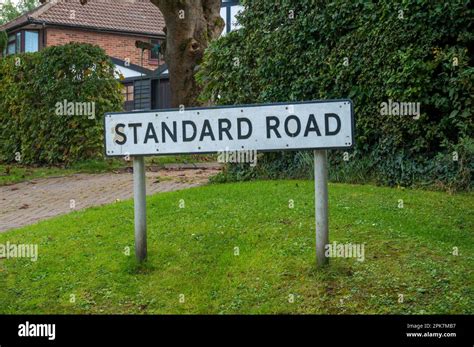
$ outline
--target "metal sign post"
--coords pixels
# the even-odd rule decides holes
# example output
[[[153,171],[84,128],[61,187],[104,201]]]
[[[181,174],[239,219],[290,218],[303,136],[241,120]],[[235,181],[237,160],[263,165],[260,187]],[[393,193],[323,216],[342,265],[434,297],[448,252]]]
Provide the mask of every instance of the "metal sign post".
[[[327,150],[314,150],[314,170],[315,192],[315,214],[316,236],[316,250],[317,266],[325,266],[329,261],[325,254],[325,248],[328,243],[329,245],[328,220],[328,175],[327,154]]]
[[[257,151],[314,150],[316,242],[317,264],[321,266],[328,263],[328,259],[325,255],[325,249],[328,242],[328,178],[327,149],[348,149],[354,145],[354,123],[353,106],[351,100],[325,100],[304,102],[210,107],[206,108],[171,109],[148,111],[113,113],[107,113],[104,118],[105,138],[105,151],[107,156],[133,156],[134,175],[135,221],[135,247],[137,259],[141,262],[147,257],[146,228],[146,196],[144,156],[149,155],[189,154],[226,152]]]
[[[144,157],[142,155],[133,157],[134,202],[135,237],[135,252],[137,260],[141,262],[145,260],[147,256],[147,233],[146,210],[146,183]]]

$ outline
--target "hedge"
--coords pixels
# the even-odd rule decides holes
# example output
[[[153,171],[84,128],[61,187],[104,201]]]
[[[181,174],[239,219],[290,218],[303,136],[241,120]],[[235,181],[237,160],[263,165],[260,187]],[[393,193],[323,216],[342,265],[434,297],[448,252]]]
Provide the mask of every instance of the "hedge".
[[[239,18],[243,27],[214,42],[206,52],[198,77],[204,88],[202,95],[203,100],[210,99],[219,104],[259,103],[348,98],[352,99],[355,105],[356,127],[356,148],[348,152],[349,160],[344,160],[344,152],[330,151],[330,176],[334,181],[357,182],[373,182],[381,184],[411,186],[439,186],[449,189],[471,189],[474,147],[473,136],[473,69],[472,64],[473,10],[468,1],[351,1],[280,0],[276,2],[262,1],[244,1],[245,9]],[[282,177],[309,176],[311,172],[311,153],[265,154],[259,162],[260,168],[249,168],[241,165],[229,168],[227,178]],[[388,101],[420,103],[421,116],[383,115],[381,104]]]
[[[6,163],[20,161],[24,164],[52,164],[67,163],[101,157],[103,152],[103,116],[105,112],[122,110],[123,104],[120,84],[114,75],[114,67],[109,58],[101,48],[87,44],[72,43],[62,46],[49,47],[39,52],[21,54],[0,59],[0,161]],[[87,113],[75,106],[87,105],[91,112]],[[66,103],[67,108],[63,110],[58,106]]]

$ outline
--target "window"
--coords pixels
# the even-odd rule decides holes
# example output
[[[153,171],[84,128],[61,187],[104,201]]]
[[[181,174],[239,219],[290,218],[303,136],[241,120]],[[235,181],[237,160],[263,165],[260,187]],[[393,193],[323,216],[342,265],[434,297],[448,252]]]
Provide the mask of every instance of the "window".
[[[134,108],[134,87],[133,82],[131,83],[125,83],[123,86],[122,91],[122,95],[123,95],[125,100],[124,105],[124,110],[129,111],[133,110]]]
[[[37,52],[39,49],[39,33],[36,31],[25,31],[25,41],[24,52]]]
[[[21,38],[21,32],[18,32],[16,35],[16,53],[22,52],[21,51],[21,46],[22,48],[21,41],[22,36]]]
[[[8,38],[8,43],[6,48],[4,52],[6,56],[7,55],[11,55],[23,52],[37,52],[39,49],[39,33],[40,32],[36,31],[23,30],[11,35]]]
[[[10,35],[8,38],[7,52],[5,53],[8,55],[17,53],[16,52],[16,35]]]
[[[158,60],[159,58],[159,47],[160,41],[157,39],[151,39],[151,43],[154,47],[150,52],[150,60]]]
[[[122,90],[122,95],[124,96],[125,100],[125,102],[133,101],[134,99],[134,87],[132,83],[127,83],[129,84],[124,84]]]

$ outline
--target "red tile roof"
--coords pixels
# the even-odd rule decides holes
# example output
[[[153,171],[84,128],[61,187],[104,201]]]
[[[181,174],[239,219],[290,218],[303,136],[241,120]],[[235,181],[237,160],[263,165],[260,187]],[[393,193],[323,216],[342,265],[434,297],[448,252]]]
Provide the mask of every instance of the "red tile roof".
[[[164,35],[163,30],[165,25],[163,16],[157,7],[148,0],[88,0],[87,5],[81,5],[79,0],[49,0],[48,2],[40,6],[36,9],[4,25],[0,30],[7,30],[16,26],[28,23],[40,23],[90,28],[101,30],[120,31],[124,32],[154,35]]]

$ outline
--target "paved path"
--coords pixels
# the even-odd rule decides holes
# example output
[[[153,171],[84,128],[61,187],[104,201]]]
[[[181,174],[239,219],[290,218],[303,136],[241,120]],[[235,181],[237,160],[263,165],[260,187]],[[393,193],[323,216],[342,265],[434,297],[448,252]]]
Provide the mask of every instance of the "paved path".
[[[0,232],[27,225],[55,216],[68,213],[74,209],[78,210],[93,206],[106,204],[121,200],[132,198],[133,194],[133,180],[132,173],[107,173],[105,174],[79,174],[70,176],[41,179],[5,186],[0,186]],[[216,174],[220,170],[215,167],[206,167],[202,169],[190,169],[160,170],[156,172],[147,172],[147,194],[151,194],[188,188],[206,183],[209,176]]]

